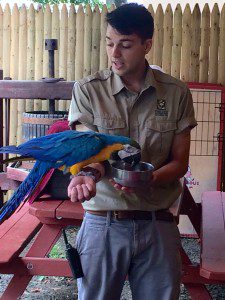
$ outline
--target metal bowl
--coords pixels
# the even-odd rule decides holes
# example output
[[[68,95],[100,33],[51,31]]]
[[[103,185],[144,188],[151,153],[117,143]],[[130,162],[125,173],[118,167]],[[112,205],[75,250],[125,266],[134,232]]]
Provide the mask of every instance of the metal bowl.
[[[145,185],[151,181],[152,175],[154,168],[152,164],[145,162],[140,162],[133,167],[129,164],[125,162],[121,161],[116,161],[111,164],[111,176],[115,182],[123,186],[130,187],[136,187]]]

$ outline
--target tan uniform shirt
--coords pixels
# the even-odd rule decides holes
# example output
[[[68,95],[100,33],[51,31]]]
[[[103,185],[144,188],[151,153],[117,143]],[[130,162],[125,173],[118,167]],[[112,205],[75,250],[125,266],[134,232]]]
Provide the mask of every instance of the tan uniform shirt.
[[[142,153],[142,161],[149,162],[157,169],[164,165],[168,162],[171,147],[174,135],[178,134],[186,128],[193,127],[197,125],[194,115],[193,103],[190,91],[184,83],[160,71],[149,68],[147,72],[143,89],[140,93],[135,93],[128,90],[124,85],[120,77],[108,69],[87,77],[75,83],[72,98],[69,114],[69,118],[70,124],[78,120],[92,130],[104,133],[128,136],[134,139],[141,145]],[[105,177],[97,185],[97,195],[89,201],[85,201],[83,204],[84,209],[95,210],[156,210],[165,208],[169,208],[178,197],[181,192],[181,186],[178,179],[171,184],[167,184],[153,188],[151,193],[139,194],[130,194],[115,190]]]

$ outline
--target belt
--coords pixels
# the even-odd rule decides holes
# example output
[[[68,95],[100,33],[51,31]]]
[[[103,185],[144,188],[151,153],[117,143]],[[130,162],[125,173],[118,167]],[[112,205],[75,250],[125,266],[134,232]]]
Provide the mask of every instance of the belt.
[[[150,211],[129,210],[128,210],[123,210],[125,211],[110,211],[113,218],[117,220],[129,219],[132,220],[152,220],[152,212]],[[155,211],[155,215],[157,221],[158,220],[169,222],[173,222],[174,220],[173,214],[166,210],[157,210],[159,211]],[[94,215],[102,216],[106,217],[108,212],[109,211],[100,211],[86,210],[86,212],[87,212]]]

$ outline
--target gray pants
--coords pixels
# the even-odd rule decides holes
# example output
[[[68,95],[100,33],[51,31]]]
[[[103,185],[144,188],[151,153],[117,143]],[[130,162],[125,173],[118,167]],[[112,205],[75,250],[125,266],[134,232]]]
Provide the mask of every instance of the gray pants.
[[[162,300],[179,299],[181,270],[181,262],[179,253],[180,243],[180,239],[179,232],[175,223],[155,220],[155,216],[153,212],[153,220],[123,220],[118,221],[112,218],[110,212],[106,218],[86,213],[85,217],[77,237],[77,249],[80,254],[84,277],[78,280],[78,300],[119,300],[121,294],[126,276],[128,276],[132,293],[133,300]]]

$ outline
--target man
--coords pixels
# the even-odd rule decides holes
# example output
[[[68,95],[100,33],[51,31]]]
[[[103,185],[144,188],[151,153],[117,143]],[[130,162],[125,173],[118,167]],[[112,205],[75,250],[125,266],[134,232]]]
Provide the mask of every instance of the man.
[[[92,130],[110,134],[130,136],[141,145],[142,161],[151,162],[155,168],[152,180],[145,189],[130,189],[109,181],[105,175],[105,164],[94,164],[86,168],[77,176],[72,179],[68,189],[68,194],[72,202],[81,201],[86,212],[85,217],[77,238],[77,247],[80,254],[84,277],[78,280],[79,299],[86,300],[119,300],[126,276],[128,275],[133,298],[137,300],[153,299],[157,300],[178,299],[180,286],[181,266],[179,253],[180,241],[178,229],[168,209],[181,193],[181,188],[179,180],[186,172],[188,164],[190,141],[190,130],[196,125],[191,94],[186,85],[180,81],[157,70],[151,69],[145,60],[145,56],[151,49],[154,26],[152,16],[143,6],[136,4],[126,4],[107,14],[106,19],[108,23],[106,37],[108,59],[112,65],[111,69],[98,72],[76,83],[73,90],[73,96],[70,109],[69,120],[72,127],[78,120]]]

